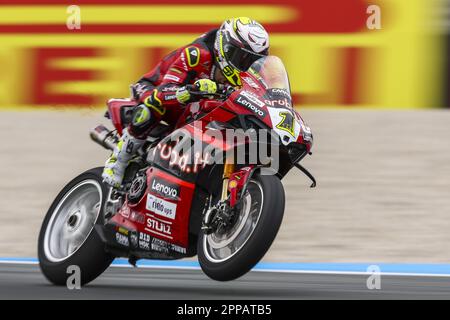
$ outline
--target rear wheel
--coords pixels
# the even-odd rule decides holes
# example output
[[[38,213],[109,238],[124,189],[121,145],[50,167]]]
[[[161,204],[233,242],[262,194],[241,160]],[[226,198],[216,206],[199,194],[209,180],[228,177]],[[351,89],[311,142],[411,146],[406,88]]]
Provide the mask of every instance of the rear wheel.
[[[198,258],[203,271],[212,279],[222,281],[227,281],[235,279],[245,274],[258,263],[270,247],[275,238],[281,224],[284,212],[285,202],[284,190],[280,180],[275,176],[256,175],[250,181],[243,197],[242,205],[235,219],[232,227],[228,228],[226,232],[216,231],[207,235],[202,233],[199,237],[198,246]]]
[[[80,268],[81,284],[83,285],[97,278],[113,261],[114,257],[105,251],[105,246],[94,228],[96,224],[103,225],[103,211],[108,189],[102,182],[102,168],[95,168],[81,174],[66,185],[53,202],[48,211],[41,228],[38,245],[38,255],[41,270],[48,280],[57,285],[66,285],[67,279],[70,275],[68,271],[69,266],[76,266]]]

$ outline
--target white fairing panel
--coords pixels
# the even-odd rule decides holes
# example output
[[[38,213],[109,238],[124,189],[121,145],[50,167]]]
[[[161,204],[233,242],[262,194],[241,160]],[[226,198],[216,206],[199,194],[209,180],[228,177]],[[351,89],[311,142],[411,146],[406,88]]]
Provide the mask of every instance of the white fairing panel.
[[[299,136],[301,132],[301,125],[291,110],[283,108],[278,108],[268,107],[268,109],[272,125],[273,130],[280,136],[281,140],[284,145],[288,145],[289,143],[297,141]]]

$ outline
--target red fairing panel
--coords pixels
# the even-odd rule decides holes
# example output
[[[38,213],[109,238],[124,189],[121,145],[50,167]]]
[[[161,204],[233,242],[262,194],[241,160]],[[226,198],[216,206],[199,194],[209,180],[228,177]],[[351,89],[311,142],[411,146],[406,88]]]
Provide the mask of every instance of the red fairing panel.
[[[134,230],[151,235],[151,236],[182,247],[187,249],[188,245],[188,235],[191,204],[194,192],[195,185],[172,176],[161,170],[154,168],[147,169],[147,191],[141,200],[136,204],[125,203],[118,215],[113,218],[118,224],[130,230]]]
[[[136,101],[129,99],[110,99],[107,103],[107,104],[109,115],[114,126],[116,128],[119,135],[122,135],[123,127],[121,116],[121,111],[123,107],[127,107],[134,106],[136,105]]]
[[[242,72],[241,75],[243,85],[241,89],[234,92],[225,103],[227,108],[238,114],[247,115],[254,115],[259,118],[271,128],[272,126],[266,103],[263,98],[267,91],[259,82],[257,78],[250,73]]]
[[[249,179],[252,169],[256,166],[252,165],[243,168],[236,172],[232,173],[229,179],[228,188],[228,189],[230,193],[230,206],[232,209],[236,205],[238,198],[238,194],[242,189]]]

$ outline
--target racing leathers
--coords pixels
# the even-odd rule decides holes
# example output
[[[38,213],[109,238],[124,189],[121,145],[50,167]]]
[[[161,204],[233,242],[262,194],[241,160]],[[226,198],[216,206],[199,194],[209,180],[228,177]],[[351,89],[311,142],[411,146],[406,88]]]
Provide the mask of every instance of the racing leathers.
[[[159,121],[163,120],[170,125],[174,126],[183,112],[183,105],[192,101],[189,92],[185,89],[185,85],[195,83],[200,90],[214,93],[217,87],[214,81],[224,82],[225,79],[215,65],[214,46],[217,30],[216,28],[201,36],[189,45],[180,48],[165,56],[155,68],[143,76],[132,88],[134,98],[138,101],[138,105],[134,108],[131,124],[124,130],[123,134],[112,155],[106,162],[103,174],[104,181],[110,185],[117,187],[122,183],[124,172],[128,162],[145,141],[148,134]]]

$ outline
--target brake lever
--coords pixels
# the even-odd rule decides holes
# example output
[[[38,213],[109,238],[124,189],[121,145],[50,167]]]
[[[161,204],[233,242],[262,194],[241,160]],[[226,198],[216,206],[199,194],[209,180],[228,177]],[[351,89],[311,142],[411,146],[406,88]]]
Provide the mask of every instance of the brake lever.
[[[225,97],[226,98],[227,98],[236,90],[233,86],[227,85],[222,85],[223,87],[223,93]]]

